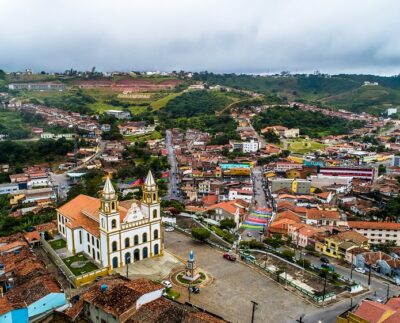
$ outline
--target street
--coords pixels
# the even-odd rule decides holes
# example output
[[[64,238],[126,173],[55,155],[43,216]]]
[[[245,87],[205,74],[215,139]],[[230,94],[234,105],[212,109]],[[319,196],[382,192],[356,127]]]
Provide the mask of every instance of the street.
[[[168,193],[165,199],[170,200],[179,200],[183,199],[179,196],[179,192],[178,179],[176,174],[178,174],[178,166],[175,153],[172,142],[172,135],[170,130],[167,130],[166,133],[166,140],[165,138],[166,143],[168,162],[170,166],[170,172],[169,179],[170,183],[168,187]]]

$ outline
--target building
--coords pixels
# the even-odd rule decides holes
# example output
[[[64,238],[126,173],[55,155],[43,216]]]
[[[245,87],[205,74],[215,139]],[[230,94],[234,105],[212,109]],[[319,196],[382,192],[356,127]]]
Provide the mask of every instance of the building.
[[[319,174],[330,176],[336,176],[356,178],[361,179],[368,180],[372,182],[375,178],[376,174],[375,168],[350,167],[321,167],[319,171]]]
[[[7,183],[3,184],[0,184],[0,195],[9,194],[16,192],[19,190],[19,187],[17,183]]]
[[[394,155],[392,159],[391,166],[394,167],[400,167],[400,155]]]
[[[11,90],[22,90],[43,91],[50,91],[55,90],[62,91],[66,89],[65,85],[61,83],[51,82],[38,82],[36,83],[10,83],[7,87]]]
[[[57,281],[50,275],[45,266],[29,248],[25,241],[15,240],[3,245],[0,257],[1,268],[0,273],[0,322],[25,322],[38,321],[45,318],[56,309],[66,304],[66,297]],[[10,239],[19,238],[11,235]]]
[[[108,115],[113,116],[118,119],[130,119],[131,115],[130,116],[130,112],[126,111],[116,110],[105,110],[105,113]]]
[[[395,323],[400,322],[400,297],[392,297],[384,303],[369,299],[362,300],[360,304],[353,307],[338,316],[337,315],[336,323]]]
[[[95,323],[134,322],[146,322],[150,323],[163,322],[172,322],[221,323],[226,321],[215,315],[198,308],[178,303],[167,299],[162,296],[165,289],[163,285],[144,278],[131,280],[119,275],[105,278],[89,288],[79,298],[80,300],[62,314],[63,318],[67,318],[71,321],[81,321],[81,319]]]
[[[260,148],[260,143],[258,140],[254,139],[249,139],[251,140],[245,141],[243,143],[243,150],[241,150],[245,153],[250,153],[257,152]]]
[[[292,169],[302,169],[303,167],[303,165],[301,164],[289,162],[276,162],[275,165],[274,170],[278,172],[285,172]]]
[[[355,231],[363,235],[368,238],[370,244],[380,244],[386,243],[390,241],[395,241],[396,245],[400,247],[400,223],[388,222],[378,222],[356,221],[348,221],[348,225],[350,229]]]
[[[352,184],[352,179],[351,177],[341,176],[335,176],[319,174],[317,175],[312,175],[309,177],[311,181],[311,185],[316,188],[322,189],[323,188],[333,186],[340,186],[341,188],[341,192],[344,193],[350,191]]]
[[[389,116],[395,114],[397,114],[397,108],[388,108],[387,111],[387,115]]]
[[[270,126],[263,129],[261,131],[262,134],[269,132],[267,131],[272,131],[281,137],[288,138],[295,138],[299,136],[299,130],[298,128],[294,128],[290,129],[286,127],[278,125],[276,126]]]
[[[106,180],[101,199],[80,195],[58,209],[57,221],[59,233],[67,241],[67,248],[72,254],[83,252],[104,267],[115,268],[125,266],[126,264],[162,254],[163,250],[163,245],[160,208],[157,186],[151,172],[149,172],[143,187],[143,196],[141,201],[124,201],[119,203],[117,196],[109,178]]]
[[[311,182],[307,180],[297,179],[275,178],[269,180],[271,193],[274,193],[280,190],[285,189],[298,194],[310,194]]]

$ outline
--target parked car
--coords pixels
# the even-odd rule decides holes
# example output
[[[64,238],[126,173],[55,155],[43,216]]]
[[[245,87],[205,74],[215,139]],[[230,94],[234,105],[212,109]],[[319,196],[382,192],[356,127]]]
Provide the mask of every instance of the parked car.
[[[200,290],[198,287],[194,286],[191,286],[189,287],[188,288],[189,292],[192,293],[197,294],[201,291]]]
[[[360,273],[365,274],[366,272],[366,270],[362,268],[355,268],[355,271]]]
[[[320,260],[322,262],[326,264],[329,264],[329,259],[325,257],[321,257]]]
[[[165,230],[166,232],[170,232],[174,231],[174,228],[172,227],[166,227]]]
[[[252,237],[252,236],[251,232],[247,232],[247,237]]]
[[[224,258],[231,261],[236,261],[236,259],[237,259],[235,255],[228,253],[224,253],[223,255],[223,259]]]
[[[172,284],[171,282],[167,280],[163,280],[162,282],[161,280],[161,284],[167,289],[172,288]]]

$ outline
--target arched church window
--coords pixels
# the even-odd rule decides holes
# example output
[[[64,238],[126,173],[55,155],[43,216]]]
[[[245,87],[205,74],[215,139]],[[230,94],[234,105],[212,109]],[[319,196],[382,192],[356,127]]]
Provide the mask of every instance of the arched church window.
[[[114,251],[112,252],[117,251],[117,243],[118,242],[114,241],[112,243],[112,251]]]
[[[131,245],[130,244],[129,238],[125,238],[125,248],[127,248]]]
[[[147,242],[147,233],[145,233],[147,232],[143,233],[142,238],[143,242],[142,240],[143,243]]]
[[[154,234],[154,239],[158,239],[159,235],[159,232],[157,228],[156,230],[155,228],[154,232],[153,236]]]
[[[116,220],[114,219],[111,221],[111,225],[112,229],[115,229],[116,227]]]
[[[157,216],[157,210],[155,210],[157,209],[153,210],[153,217],[154,219],[157,218],[158,214]]]
[[[138,235],[135,235],[134,238],[134,245],[138,245],[139,243],[139,239]]]

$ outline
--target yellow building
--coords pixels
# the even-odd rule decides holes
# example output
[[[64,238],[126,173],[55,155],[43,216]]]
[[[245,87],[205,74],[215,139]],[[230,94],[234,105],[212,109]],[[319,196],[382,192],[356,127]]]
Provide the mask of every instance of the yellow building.
[[[301,177],[301,173],[299,169],[291,169],[287,171],[286,170],[286,174],[287,178],[291,178],[296,179]]]

